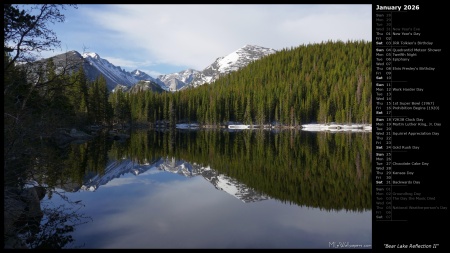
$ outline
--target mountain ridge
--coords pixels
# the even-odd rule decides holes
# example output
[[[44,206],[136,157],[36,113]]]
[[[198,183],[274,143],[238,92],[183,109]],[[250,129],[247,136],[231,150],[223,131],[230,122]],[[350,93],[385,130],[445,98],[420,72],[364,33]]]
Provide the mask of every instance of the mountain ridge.
[[[56,66],[63,66],[65,60],[69,59],[77,64],[81,63],[85,71],[88,80],[93,81],[101,75],[105,76],[108,90],[113,92],[118,87],[125,91],[129,90],[134,86],[141,81],[149,81],[158,85],[165,91],[174,92],[185,89],[189,87],[197,87],[204,84],[213,82],[221,76],[240,69],[244,67],[253,61],[261,59],[263,57],[276,52],[276,50],[259,46],[246,44],[246,45],[225,56],[218,57],[215,61],[200,71],[191,68],[177,72],[168,74],[160,75],[155,78],[138,69],[129,72],[103,58],[98,54],[94,52],[88,52],[80,53],[74,50],[47,58],[52,58]],[[46,62],[44,58],[41,62]]]
[[[197,75],[194,79],[190,85],[196,87],[205,83],[209,83],[213,82],[218,79],[222,75],[227,74],[231,72],[236,71],[248,65],[250,62],[261,59],[263,57],[267,56],[276,52],[276,50],[259,46],[247,44],[228,55],[222,57],[218,57],[213,63],[208,66]]]

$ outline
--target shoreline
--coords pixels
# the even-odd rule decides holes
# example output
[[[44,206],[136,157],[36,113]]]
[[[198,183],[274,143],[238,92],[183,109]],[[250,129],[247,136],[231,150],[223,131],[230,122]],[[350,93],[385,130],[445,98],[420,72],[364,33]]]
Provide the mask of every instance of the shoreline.
[[[176,124],[175,129],[219,129],[242,130],[248,130],[246,129],[254,130],[258,129],[269,130],[279,130],[290,129],[308,131],[319,131],[342,132],[348,132],[346,131],[355,132],[372,132],[372,124],[359,124],[355,123],[347,124],[340,124],[332,123],[330,124],[306,124],[294,126],[272,125],[250,125],[240,124],[218,125],[210,125],[188,124]]]

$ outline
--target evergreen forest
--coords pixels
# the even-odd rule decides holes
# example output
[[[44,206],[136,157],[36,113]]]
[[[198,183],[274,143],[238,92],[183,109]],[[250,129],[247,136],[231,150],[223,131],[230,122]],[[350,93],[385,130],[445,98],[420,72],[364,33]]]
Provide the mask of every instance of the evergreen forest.
[[[329,41],[317,44],[311,44],[283,50],[253,62],[240,70],[223,76],[213,83],[194,88],[190,88],[173,93],[157,93],[149,91],[130,93],[119,91],[110,95],[110,102],[114,112],[113,118],[114,122],[148,123],[153,124],[161,122],[171,125],[178,123],[198,123],[202,125],[220,125],[229,122],[238,122],[250,125],[277,124],[293,126],[314,122],[323,123],[335,122],[342,123],[371,123],[372,115],[371,53],[372,47],[371,42],[360,41],[336,42]]]
[[[87,80],[83,69],[58,73],[51,57],[47,61],[45,66],[34,72],[35,79],[44,80],[36,84],[30,83],[27,74],[27,69],[19,66],[10,66],[5,75],[5,112],[12,117],[6,119],[6,125],[18,114],[27,115],[27,120],[39,126],[39,130],[66,127],[82,127],[93,124],[108,126],[118,124],[154,126],[160,124],[173,127],[178,123],[197,123],[201,125],[219,126],[232,122],[251,125],[275,124],[285,126],[296,126],[309,123],[371,123],[372,115],[371,50],[371,42],[358,41],[334,42],[330,41],[318,44],[303,45],[296,48],[286,49],[253,62],[240,70],[223,76],[213,83],[172,93],[141,89],[133,89],[133,93],[119,90],[111,92],[107,89],[105,79],[101,76],[93,81]],[[5,65],[11,60],[5,54]]]

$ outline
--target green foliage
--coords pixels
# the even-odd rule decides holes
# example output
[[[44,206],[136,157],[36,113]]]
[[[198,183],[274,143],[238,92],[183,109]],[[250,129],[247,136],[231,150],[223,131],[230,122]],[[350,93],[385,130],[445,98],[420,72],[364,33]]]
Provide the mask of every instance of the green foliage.
[[[268,131],[249,131],[231,132],[216,130],[186,131],[171,130],[165,131],[141,130],[132,132],[130,139],[125,142],[111,141],[101,135],[93,141],[81,144],[73,144],[64,151],[49,147],[45,154],[32,159],[40,161],[40,167],[36,168],[35,175],[48,175],[40,179],[36,177],[37,182],[44,182],[54,187],[68,184],[81,185],[87,175],[103,175],[109,157],[119,161],[127,157],[138,164],[150,164],[162,158],[172,158],[205,167],[210,167],[220,173],[236,179],[256,191],[287,203],[330,210],[366,211],[372,209],[372,133],[314,133],[287,130],[276,133]],[[46,170],[44,174],[37,173]]]
[[[334,121],[340,123],[371,123],[372,115],[371,51],[373,43],[363,41],[333,42],[329,41],[317,44],[302,45],[296,48],[284,49],[278,52],[251,63],[242,69],[222,77],[213,83],[172,93],[154,94],[150,91],[130,94],[130,105],[125,105],[131,108],[133,121],[146,121],[154,123],[158,121],[173,122],[197,122],[203,124],[219,124],[230,121],[238,121],[247,124],[265,124],[276,121],[282,124],[294,126],[307,123],[316,122],[324,123]]]
[[[73,106],[74,113],[76,114],[77,122],[81,125],[87,124],[88,111],[89,97],[88,89],[89,87],[89,83],[86,77],[82,65],[77,72],[70,76],[70,81],[71,85],[66,89],[66,93],[70,102]]]
[[[72,7],[77,8],[77,6],[72,4],[26,4],[22,5],[14,4],[4,4],[4,52],[11,56],[11,61],[5,66],[6,70],[17,62],[31,62],[39,52],[52,49],[60,46],[60,41],[58,40],[55,32],[49,28],[49,24],[60,22],[64,22],[65,18],[61,11],[68,7]]]
[[[101,75],[95,80],[91,83],[88,89],[88,102],[87,111],[90,122],[97,124],[105,125],[109,124],[113,113],[113,110],[109,102],[109,92],[106,83],[106,79]]]
[[[125,124],[130,122],[131,120],[131,113],[129,99],[129,93],[126,93],[119,89],[116,91],[111,93],[108,98],[109,102],[111,105],[113,116],[112,114],[113,119],[112,119],[114,124]]]
[[[284,202],[305,206],[322,208],[328,210],[345,210],[363,211],[372,209],[371,148],[372,133],[313,133],[293,131],[282,131],[278,133],[274,133],[267,131],[252,131],[230,132],[215,130],[204,130],[200,131],[141,131],[133,132],[128,145],[115,145],[110,152],[116,160],[126,157],[138,163],[142,164],[157,160],[161,157],[187,161],[205,167],[209,166],[220,173],[225,174],[258,191]]]

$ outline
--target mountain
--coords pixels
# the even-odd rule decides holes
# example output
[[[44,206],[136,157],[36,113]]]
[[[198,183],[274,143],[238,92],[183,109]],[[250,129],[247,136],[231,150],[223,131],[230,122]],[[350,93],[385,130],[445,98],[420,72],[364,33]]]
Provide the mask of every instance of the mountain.
[[[156,78],[159,80],[163,83],[166,88],[166,90],[174,92],[184,88],[185,87],[190,83],[193,81],[194,77],[200,73],[199,71],[191,69],[186,69],[188,70],[181,71],[177,73],[168,74],[164,75],[160,75]]]
[[[132,76],[133,76],[138,80],[149,80],[154,81],[155,79],[144,72],[141,71],[137,69],[134,70],[130,72]]]
[[[107,86],[110,91],[118,84],[124,85],[129,87],[140,81],[136,78],[130,73],[124,70],[119,67],[112,64],[108,61],[102,58],[96,53],[85,53],[81,56],[87,61],[87,63],[99,72],[104,75],[107,80]],[[88,78],[91,79],[92,77]]]
[[[225,56],[217,58],[214,62],[201,71],[190,69],[185,70],[175,73],[160,75],[156,78],[154,78],[144,72],[137,69],[129,72],[117,66],[102,58],[96,53],[91,52],[81,54],[76,51],[71,51],[51,57],[53,60],[57,69],[63,69],[69,65],[68,71],[77,71],[81,64],[84,69],[88,80],[93,81],[101,75],[105,77],[108,89],[112,91],[117,87],[121,87],[125,90],[129,90],[140,81],[149,81],[160,86],[163,90],[174,92],[190,87],[196,87],[203,84],[213,82],[221,76],[240,69],[246,66],[251,62],[276,52],[272,49],[253,45],[245,45],[245,46]],[[46,58],[37,62],[45,66]]]
[[[164,89],[164,83],[160,81],[157,77],[156,79],[152,77],[144,72],[136,69],[130,72],[132,76],[134,76],[137,80],[144,81],[152,81],[159,85],[160,86]]]
[[[240,69],[244,67],[253,61],[258,60],[268,55],[275,53],[276,51],[272,49],[254,45],[246,45],[225,56],[217,58],[214,62],[201,71],[194,70],[190,69],[176,73],[158,76],[157,78],[167,87],[166,90],[174,92],[189,87],[196,87],[204,84],[213,82],[221,76]]]
[[[251,45],[246,45],[241,48],[233,52],[226,56],[217,58],[212,64],[207,67],[202,71],[195,75],[193,79],[189,84],[191,86],[196,87],[205,83],[210,83],[215,81],[221,76],[240,69],[246,66],[253,61],[259,60],[263,57],[267,56],[276,52],[274,49],[267,48],[259,46]]]
[[[197,164],[192,164],[188,162],[171,158],[161,158],[153,161],[140,164],[128,159],[121,161],[110,162],[105,168],[105,172],[101,175],[93,175],[88,179],[84,183],[81,187],[82,190],[91,191],[96,191],[101,185],[105,185],[116,178],[120,178],[123,174],[131,173],[137,176],[151,169],[154,169],[168,172],[180,175],[186,177],[192,177],[201,176],[210,183],[213,184],[216,189],[224,191],[246,203],[260,201],[268,199],[270,198],[266,195],[259,193],[233,178],[229,177],[214,170],[209,167],[203,167]]]
[[[107,87],[111,92],[117,85],[121,85],[130,88],[141,80],[152,81],[156,83],[161,82],[153,78],[143,72],[136,70],[131,73],[119,67],[114,65],[105,59],[101,58],[97,53],[85,53],[81,54],[76,51],[69,51],[69,52],[50,57],[53,61],[56,67],[57,73],[64,71],[72,73],[78,70],[80,66],[82,66],[89,81],[93,81],[101,75],[103,75],[106,80]],[[34,62],[32,67],[38,68],[35,66],[45,66],[48,59],[45,59]]]
[[[150,90],[154,92],[160,93],[164,92],[160,85],[159,85],[153,81],[146,80],[142,80],[137,83],[129,88],[130,89],[126,90],[132,93],[137,93],[137,92]]]
[[[166,91],[158,84],[156,82],[147,80],[143,80],[139,81],[135,84],[129,87],[124,85],[118,84],[117,84],[115,88],[110,91],[114,93],[119,90],[123,92],[137,93],[141,91],[145,91],[150,90],[154,92],[161,93]]]

